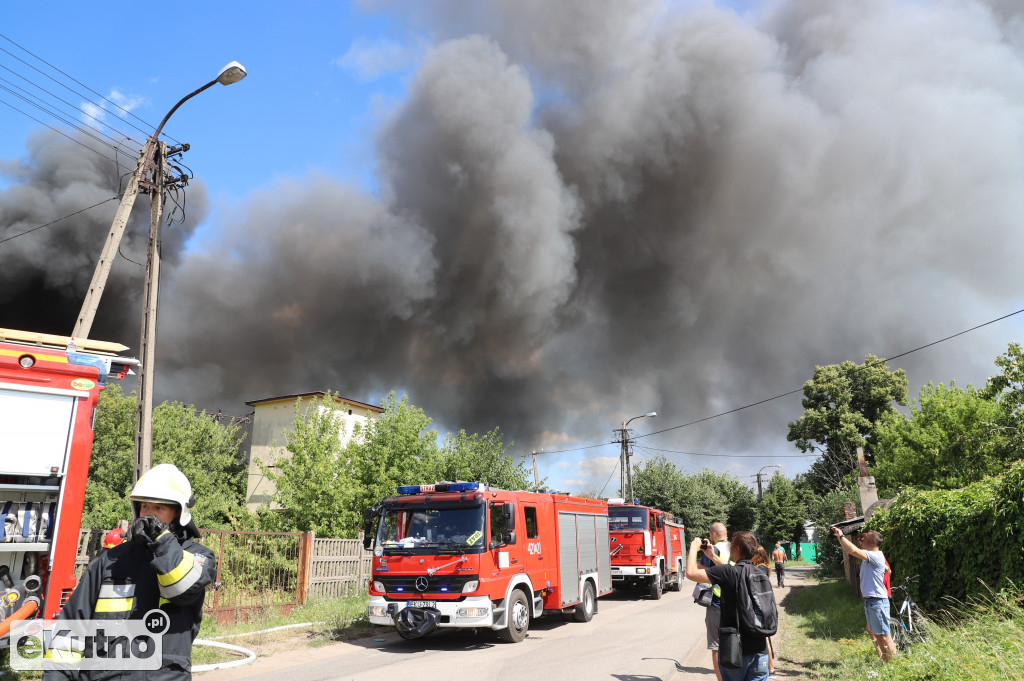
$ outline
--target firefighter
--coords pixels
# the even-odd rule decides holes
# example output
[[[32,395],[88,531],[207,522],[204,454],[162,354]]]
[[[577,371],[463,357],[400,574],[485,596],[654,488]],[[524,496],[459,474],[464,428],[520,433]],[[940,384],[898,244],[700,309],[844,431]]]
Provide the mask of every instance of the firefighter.
[[[158,608],[166,614],[169,626],[162,635],[162,666],[156,671],[80,671],[75,665],[83,656],[57,640],[45,657],[62,662],[62,668],[44,672],[44,681],[62,681],[66,678],[92,681],[116,677],[122,680],[183,681],[191,678],[191,647],[199,632],[206,586],[212,582],[216,574],[216,558],[212,551],[197,542],[199,534],[190,512],[194,502],[189,481],[173,464],[160,464],[142,476],[130,494],[133,517],[123,543],[108,550],[90,564],[59,616],[59,620],[142,620],[148,612]]]

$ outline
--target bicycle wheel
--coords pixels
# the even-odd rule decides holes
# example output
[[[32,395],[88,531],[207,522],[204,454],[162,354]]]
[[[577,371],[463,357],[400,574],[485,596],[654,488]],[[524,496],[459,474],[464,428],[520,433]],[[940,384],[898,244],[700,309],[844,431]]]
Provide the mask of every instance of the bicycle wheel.
[[[900,618],[890,617],[890,626],[891,636],[899,651],[906,651],[910,644],[909,633],[903,621]]]

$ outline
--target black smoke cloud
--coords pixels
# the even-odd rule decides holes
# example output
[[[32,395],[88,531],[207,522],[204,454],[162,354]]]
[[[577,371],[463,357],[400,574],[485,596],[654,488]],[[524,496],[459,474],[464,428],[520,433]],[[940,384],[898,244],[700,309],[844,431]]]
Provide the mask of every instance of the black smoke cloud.
[[[325,176],[299,177],[261,192],[231,218],[221,240],[170,269],[163,301],[157,390],[165,396],[231,412],[245,400],[323,388],[360,400],[396,387],[449,428],[502,429],[521,446],[534,447],[600,442],[621,419],[656,408],[663,418],[643,430],[680,424],[801,386],[817,364],[896,353],[1018,308],[1024,159],[1024,16],[1012,2],[787,1],[764,5],[755,19],[710,7],[636,0],[463,3],[442,1],[383,4],[434,38],[405,99],[378,131],[379,193],[369,194]],[[657,445],[730,452],[785,448],[785,423],[801,413],[796,398],[662,436]],[[948,344],[904,361],[913,382],[983,379],[1007,335],[976,344]]]
[[[0,193],[0,265],[0,326],[64,335],[71,334],[117,207],[119,196],[137,160],[121,152],[117,157],[106,147],[99,153],[88,146],[88,138],[76,141],[50,131],[32,134],[25,159],[0,161],[0,173],[7,186]],[[89,336],[119,340],[132,347],[138,347],[141,312],[141,292],[149,229],[149,197],[139,195],[132,212]],[[178,267],[185,242],[206,214],[207,195],[201,181],[190,186],[186,220],[164,228],[161,254],[166,268]],[[84,207],[102,204],[81,213]]]

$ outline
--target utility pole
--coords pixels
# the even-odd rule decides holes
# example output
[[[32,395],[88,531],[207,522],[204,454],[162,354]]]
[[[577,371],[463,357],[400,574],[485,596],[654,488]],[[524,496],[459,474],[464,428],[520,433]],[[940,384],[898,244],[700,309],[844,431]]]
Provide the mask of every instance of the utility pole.
[[[535,490],[540,488],[539,481],[539,476],[537,462],[537,451],[531,451],[532,456],[533,468],[535,483]]]
[[[781,468],[781,464],[773,464],[764,466],[758,471],[756,475],[757,479],[758,493],[758,500],[760,503],[763,499],[762,483],[762,479],[763,471],[767,468]]]
[[[626,422],[622,422],[622,427],[618,432],[621,445],[620,460],[620,491],[628,505],[632,503],[631,491],[627,492],[629,476],[629,465],[628,432],[626,428]]]
[[[135,447],[136,457],[134,476],[135,482],[152,467],[152,408],[156,336],[157,308],[160,268],[160,238],[163,207],[163,189],[166,166],[166,144],[153,137],[154,152],[152,163],[152,182],[144,184],[151,191],[151,215],[144,294],[144,307],[140,343],[142,369],[139,373]]]

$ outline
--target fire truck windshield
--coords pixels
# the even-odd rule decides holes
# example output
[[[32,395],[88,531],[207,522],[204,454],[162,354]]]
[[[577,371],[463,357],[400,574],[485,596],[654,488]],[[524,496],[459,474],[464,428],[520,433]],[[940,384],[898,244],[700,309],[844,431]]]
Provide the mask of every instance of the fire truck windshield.
[[[608,511],[609,517],[609,531],[623,531],[627,530],[642,531],[648,529],[647,509],[640,507],[609,507]]]
[[[376,542],[386,551],[412,551],[417,553],[458,552],[484,551],[484,508],[482,504],[470,505],[430,507],[419,506],[412,508],[386,508],[382,514]]]

